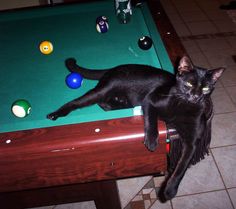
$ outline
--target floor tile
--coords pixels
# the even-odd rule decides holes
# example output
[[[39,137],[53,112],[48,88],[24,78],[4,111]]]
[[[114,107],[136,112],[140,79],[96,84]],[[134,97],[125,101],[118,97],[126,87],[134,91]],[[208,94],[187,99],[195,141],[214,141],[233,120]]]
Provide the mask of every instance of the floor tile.
[[[209,0],[211,1],[203,0],[196,0],[196,1],[200,8],[205,10],[208,11],[214,10],[218,10],[218,9],[221,4],[218,0]]]
[[[236,26],[232,21],[218,20],[214,20],[213,22],[216,26],[218,31],[221,32],[227,32],[236,31]]]
[[[151,207],[156,201],[158,201],[157,191],[158,191],[165,178],[165,176],[161,176],[157,177],[154,177],[149,180],[141,189],[131,200],[125,207],[122,208],[126,209],[147,209]],[[161,206],[163,206],[162,204]]]
[[[210,11],[206,12],[206,16],[207,15],[209,19],[217,21],[215,20],[218,20],[231,21],[231,20],[228,15],[226,11],[222,10],[208,10]]]
[[[228,66],[223,74],[221,79],[222,83],[225,87],[232,86],[234,86],[235,85],[236,87],[236,65],[231,65],[233,66]]]
[[[90,202],[81,202],[77,203],[65,204],[58,205],[52,209],[96,209],[96,207],[93,201],[88,201]]]
[[[176,5],[175,6],[180,13],[194,11],[199,11],[200,13],[200,9],[194,1],[189,1],[185,0],[187,1],[174,1],[172,2]]]
[[[210,49],[206,50],[208,51],[203,51],[203,53],[206,57],[210,64],[213,68],[221,67],[225,67],[227,68],[228,66],[235,65],[235,63],[232,58],[232,54],[233,55],[235,54],[235,50],[231,48],[227,48],[227,49],[220,50]]]
[[[200,49],[194,40],[183,40],[181,41],[184,47],[188,53],[189,54],[199,53],[201,52]]]
[[[226,87],[226,90],[230,96],[236,106],[236,86],[231,86],[233,87]]]
[[[182,23],[183,24],[184,23],[179,14],[177,13],[170,13],[168,16],[170,20],[173,24],[181,24]]]
[[[53,206],[46,206],[40,207],[28,208],[29,209],[54,209],[55,208],[54,204]]]
[[[77,203],[65,204],[59,205],[52,209],[96,209],[96,207],[93,201],[88,201],[90,202],[81,202]]]
[[[198,53],[191,53],[190,56],[191,59],[194,64],[194,65],[208,69],[210,66],[206,57],[200,52]]]
[[[187,36],[191,35],[191,33],[184,23],[176,23],[174,26],[174,28],[176,31],[179,37]]]
[[[188,12],[183,12],[182,11],[181,16],[185,22],[189,22],[200,21],[207,21],[208,19],[208,18],[204,13],[197,11],[186,11]]]
[[[236,144],[235,146],[223,147],[211,149],[216,162],[221,174],[222,174],[223,180],[224,181],[227,188],[236,187],[236,177],[235,172],[236,174]]]
[[[221,80],[222,79],[218,80],[215,86],[215,90],[217,88],[223,88],[223,84],[222,84]],[[211,68],[210,67],[210,69],[211,69]]]
[[[233,49],[236,49],[236,36],[230,36],[232,37],[227,37],[226,39],[230,45]]]
[[[132,178],[120,180],[117,181],[117,184],[119,192],[121,203],[122,207],[125,207],[129,202],[142,188],[152,177],[150,176],[145,176],[147,177]]]
[[[206,193],[199,194],[186,196],[180,197],[173,199],[172,204],[173,202],[173,209],[233,209],[229,198],[226,191],[224,190],[222,191],[218,191],[214,192]]]
[[[172,209],[170,202],[171,201],[165,202],[167,203],[162,203],[158,201],[157,201],[152,205],[153,206],[149,208],[152,209]]]
[[[216,27],[209,21],[200,21],[196,22],[191,22],[187,23],[188,26],[192,34],[192,35],[196,35],[207,34],[216,33],[218,32]]]
[[[236,112],[234,112],[232,113],[222,114],[216,115],[213,117],[212,126],[212,137],[211,146],[212,148],[215,147],[223,146],[232,145],[236,144]]]
[[[234,104],[224,88],[216,88],[213,92],[211,97],[213,102],[214,108],[214,112],[215,114],[222,113],[226,113],[236,111],[236,107],[235,104]]]
[[[177,196],[196,193],[211,191],[215,190],[224,189],[224,186],[212,156],[208,155],[204,160],[188,169],[185,175],[180,184]]]
[[[85,202],[72,203],[66,204],[62,204],[54,206],[47,206],[43,207],[31,208],[32,209],[96,209],[96,207],[94,201],[89,201]]]
[[[196,42],[199,46],[202,51],[206,51],[210,49],[217,50],[221,50],[230,48],[230,44],[224,39],[226,38],[213,38],[209,39],[206,39],[196,40]]]
[[[173,5],[171,1],[172,0],[161,0],[161,3],[164,9],[167,14],[168,15],[172,13],[177,13],[177,11],[175,7]]]
[[[236,188],[231,188],[233,189],[229,189],[228,191],[231,199],[235,208],[236,208]]]

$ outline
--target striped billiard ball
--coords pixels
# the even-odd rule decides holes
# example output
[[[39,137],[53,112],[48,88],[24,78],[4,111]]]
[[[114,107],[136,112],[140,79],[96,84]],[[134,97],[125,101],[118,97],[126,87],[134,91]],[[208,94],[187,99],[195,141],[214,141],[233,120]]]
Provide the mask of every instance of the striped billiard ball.
[[[108,31],[109,27],[108,23],[105,21],[100,21],[96,24],[96,28],[99,33],[106,33]]]
[[[20,99],[16,100],[12,105],[12,109],[11,107],[12,112],[16,117],[23,118],[30,114],[31,108],[31,107],[30,103],[26,100],[22,99]]]

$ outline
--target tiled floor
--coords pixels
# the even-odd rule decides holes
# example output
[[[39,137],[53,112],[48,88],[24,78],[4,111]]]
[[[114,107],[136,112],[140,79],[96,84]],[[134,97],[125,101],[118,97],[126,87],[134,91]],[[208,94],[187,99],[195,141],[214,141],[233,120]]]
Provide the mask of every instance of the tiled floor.
[[[222,4],[227,4],[229,0],[162,0],[163,5],[186,49],[195,64],[200,66],[212,68],[223,66],[227,68],[227,70],[218,84],[212,96],[215,108],[215,115],[213,119],[213,128],[211,148],[209,156],[198,164],[190,168],[182,181],[176,198],[164,204],[158,202],[154,190],[162,179],[153,178],[149,176],[141,178],[134,178],[117,182],[120,192],[120,197],[123,208],[128,209],[149,209],[218,209],[236,209],[236,63],[232,60],[232,55],[236,55],[236,25],[226,12],[218,8]],[[94,202],[85,202],[58,206],[44,207],[44,209],[95,209]]]

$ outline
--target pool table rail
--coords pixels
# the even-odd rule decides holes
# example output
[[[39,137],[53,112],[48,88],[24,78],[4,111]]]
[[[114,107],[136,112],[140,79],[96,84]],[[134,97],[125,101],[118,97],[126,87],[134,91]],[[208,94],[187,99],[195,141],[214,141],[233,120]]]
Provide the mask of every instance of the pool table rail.
[[[88,125],[84,123],[59,127],[54,127],[13,132],[0,134],[1,143],[0,144],[0,175],[1,183],[0,192],[18,191],[22,190],[46,187],[58,186],[66,184],[75,184],[102,180],[106,180],[159,173],[166,170],[166,153],[165,146],[166,132],[160,132],[160,143],[158,148],[154,153],[147,150],[143,143],[144,136],[142,116],[133,117],[100,121],[99,126],[96,122],[92,122]],[[158,122],[162,130],[166,130],[164,122]]]

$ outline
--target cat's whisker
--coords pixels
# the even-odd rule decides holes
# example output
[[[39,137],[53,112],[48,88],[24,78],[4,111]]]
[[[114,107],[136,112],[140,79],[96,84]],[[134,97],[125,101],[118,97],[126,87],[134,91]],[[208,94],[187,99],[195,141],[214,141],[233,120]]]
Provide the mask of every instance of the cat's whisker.
[[[178,94],[174,93],[176,94],[159,94],[157,95],[164,96],[173,96],[176,95],[174,96],[183,95],[185,94]]]

